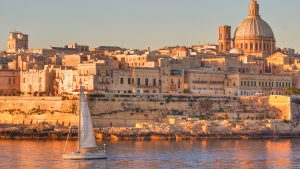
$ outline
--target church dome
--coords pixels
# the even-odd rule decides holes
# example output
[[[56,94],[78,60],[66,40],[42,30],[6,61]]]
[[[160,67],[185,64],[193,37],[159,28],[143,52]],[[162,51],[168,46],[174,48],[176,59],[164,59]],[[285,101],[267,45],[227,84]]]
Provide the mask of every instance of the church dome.
[[[268,23],[261,18],[259,14],[259,7],[256,1],[257,0],[252,0],[250,4],[249,14],[246,19],[241,22],[238,26],[235,33],[235,38],[254,38],[252,37],[267,38],[274,39],[274,35],[272,30]]]
[[[238,48],[232,48],[229,52],[229,54],[239,55],[243,55],[244,54],[242,49]]]
[[[259,17],[248,17],[243,21],[241,22],[236,30],[235,34],[235,38],[249,38],[254,37],[267,38],[274,39],[274,35],[272,30],[268,23]]]
[[[271,54],[275,52],[276,50],[276,42],[273,31],[272,30],[268,23],[262,19],[259,13],[259,5],[256,0],[251,0],[251,2],[249,6],[249,13],[246,19],[243,20],[238,26],[235,32],[233,42],[234,40],[234,46],[235,48],[239,48],[243,50],[244,54],[249,55],[262,56],[266,54]]]

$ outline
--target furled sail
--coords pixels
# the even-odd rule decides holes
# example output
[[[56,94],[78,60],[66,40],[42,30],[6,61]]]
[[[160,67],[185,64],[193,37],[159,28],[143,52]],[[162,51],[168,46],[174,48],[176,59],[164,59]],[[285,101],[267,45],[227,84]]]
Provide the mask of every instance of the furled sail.
[[[96,144],[94,131],[89,109],[88,106],[84,93],[84,88],[85,87],[81,86],[80,91],[80,131],[80,148],[90,148],[97,147],[97,144]]]

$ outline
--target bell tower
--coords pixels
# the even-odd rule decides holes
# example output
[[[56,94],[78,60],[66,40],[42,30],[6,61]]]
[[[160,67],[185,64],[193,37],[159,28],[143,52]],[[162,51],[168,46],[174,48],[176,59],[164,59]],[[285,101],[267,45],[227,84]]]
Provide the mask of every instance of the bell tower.
[[[223,25],[219,27],[219,52],[223,52],[224,53],[229,52],[229,51],[231,48],[231,26],[225,25]]]

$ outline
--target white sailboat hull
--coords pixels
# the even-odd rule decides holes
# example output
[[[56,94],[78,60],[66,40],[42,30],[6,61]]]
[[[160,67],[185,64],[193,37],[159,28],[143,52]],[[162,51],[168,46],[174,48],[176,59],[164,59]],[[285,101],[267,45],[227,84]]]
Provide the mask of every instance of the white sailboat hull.
[[[68,160],[85,160],[102,159],[106,159],[107,157],[105,153],[101,152],[94,153],[86,152],[75,152],[71,153],[63,154],[63,159]]]

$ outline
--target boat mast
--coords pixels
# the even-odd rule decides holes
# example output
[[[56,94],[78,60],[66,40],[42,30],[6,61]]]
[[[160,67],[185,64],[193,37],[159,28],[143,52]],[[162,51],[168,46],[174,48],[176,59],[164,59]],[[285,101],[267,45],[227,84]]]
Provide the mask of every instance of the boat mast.
[[[78,152],[80,152],[80,134],[81,120],[81,103],[82,101],[81,94],[83,86],[81,86],[80,91],[80,93],[79,97],[80,95],[79,100],[79,116],[78,131]]]

